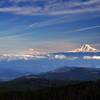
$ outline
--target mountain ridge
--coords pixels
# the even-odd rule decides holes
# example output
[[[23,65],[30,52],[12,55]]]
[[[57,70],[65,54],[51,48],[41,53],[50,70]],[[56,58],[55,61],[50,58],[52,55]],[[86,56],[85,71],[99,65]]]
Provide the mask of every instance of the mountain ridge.
[[[79,80],[83,81],[90,80],[95,80],[100,79],[100,68],[91,68],[77,67],[62,67],[64,68],[60,68],[53,70],[55,71],[50,71],[46,73],[40,74],[40,77],[43,78],[49,79],[52,80],[68,80],[66,81],[71,80]]]

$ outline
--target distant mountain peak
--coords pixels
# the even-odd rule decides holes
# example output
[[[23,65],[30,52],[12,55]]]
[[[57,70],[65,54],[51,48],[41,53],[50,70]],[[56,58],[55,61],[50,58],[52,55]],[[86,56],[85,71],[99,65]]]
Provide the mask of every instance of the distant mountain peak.
[[[26,51],[26,55],[30,55],[37,56],[43,55],[47,55],[48,53],[42,51],[36,50],[32,48],[30,48]]]
[[[98,50],[97,49],[93,47],[88,44],[85,44],[81,46],[81,47],[71,51],[69,52],[98,52]]]
[[[40,55],[40,52],[32,48],[29,48],[26,52],[26,54],[31,55]]]

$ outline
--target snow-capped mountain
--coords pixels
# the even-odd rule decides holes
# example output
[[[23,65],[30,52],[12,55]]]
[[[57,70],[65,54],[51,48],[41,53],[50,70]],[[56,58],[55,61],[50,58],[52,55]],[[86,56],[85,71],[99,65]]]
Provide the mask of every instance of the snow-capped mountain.
[[[84,44],[86,45],[82,45],[81,47],[71,51],[69,52],[99,52],[99,50],[97,50],[97,49],[93,47],[88,44]]]

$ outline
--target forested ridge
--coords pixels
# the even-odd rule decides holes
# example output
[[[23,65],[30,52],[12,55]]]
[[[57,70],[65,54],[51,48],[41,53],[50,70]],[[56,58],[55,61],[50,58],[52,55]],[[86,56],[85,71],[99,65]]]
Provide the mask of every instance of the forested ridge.
[[[96,81],[81,82],[76,84],[66,85],[54,87],[46,87],[41,89],[35,90],[25,90],[17,91],[13,91],[8,88],[8,89],[4,87],[0,87],[0,100],[99,100],[100,94],[100,80]]]

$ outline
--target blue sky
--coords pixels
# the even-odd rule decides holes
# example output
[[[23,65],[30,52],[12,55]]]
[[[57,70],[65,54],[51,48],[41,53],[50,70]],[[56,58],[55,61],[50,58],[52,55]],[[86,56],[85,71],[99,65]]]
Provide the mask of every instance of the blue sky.
[[[73,49],[78,47],[83,44],[90,44],[98,49],[100,49],[100,0],[0,0],[0,51],[1,53],[6,52],[10,52],[20,50],[18,51],[24,50],[29,48],[33,48],[38,49],[44,51],[52,52],[59,51],[65,51]]]

